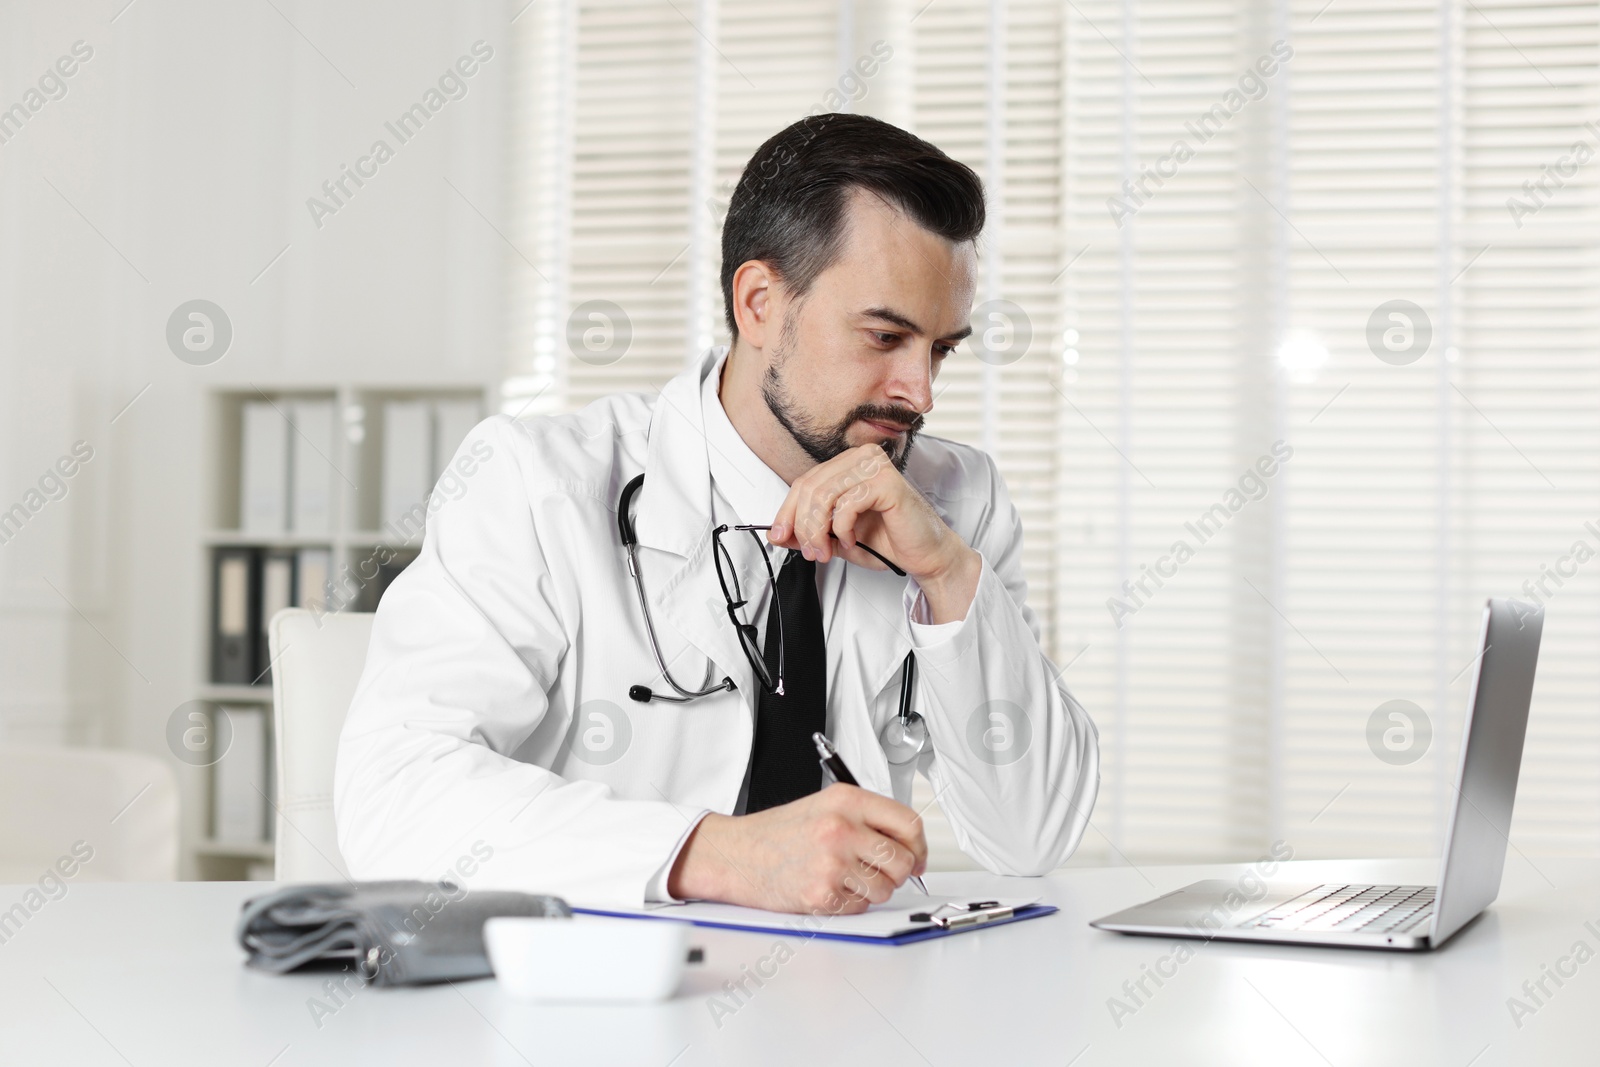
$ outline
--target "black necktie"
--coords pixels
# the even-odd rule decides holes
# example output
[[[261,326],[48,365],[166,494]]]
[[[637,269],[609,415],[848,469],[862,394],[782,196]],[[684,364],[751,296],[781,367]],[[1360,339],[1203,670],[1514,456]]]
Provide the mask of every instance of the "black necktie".
[[[791,550],[777,577],[777,598],[769,607],[763,655],[775,677],[778,669],[779,626],[780,610],[783,642],[783,695],[759,689],[750,781],[745,811],[752,813],[789,802],[820,790],[822,774],[812,734],[826,729],[826,651],[821,607],[816,584],[816,563]]]

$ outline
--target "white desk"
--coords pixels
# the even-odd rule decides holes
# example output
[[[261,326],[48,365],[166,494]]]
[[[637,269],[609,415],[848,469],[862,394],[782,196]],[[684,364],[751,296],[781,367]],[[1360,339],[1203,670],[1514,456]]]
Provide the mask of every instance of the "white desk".
[[[708,957],[672,1002],[640,1007],[534,1006],[506,1000],[492,979],[411,991],[360,989],[319,1026],[307,1002],[321,993],[321,977],[272,977],[246,970],[232,936],[239,903],[266,888],[262,883],[80,884],[39,911],[0,950],[0,1064],[147,1065],[404,1065],[612,1063],[661,1067],[700,1064],[1052,1064],[1404,1065],[1591,1064],[1600,1062],[1600,957],[1586,962],[1518,1029],[1506,1001],[1581,940],[1600,952],[1600,860],[1537,860],[1537,871],[1513,852],[1499,902],[1438,952],[1424,955],[1187,941],[1196,954],[1119,1025],[1107,1003],[1131,980],[1172,951],[1174,941],[1107,934],[1086,927],[1090,919],[1203,877],[1236,877],[1244,867],[1161,867],[1071,870],[1019,885],[974,874],[933,875],[931,888],[994,893],[1039,890],[1062,911],[1045,918],[899,948],[792,939],[795,953],[736,1013],[714,1020],[710,995],[773,950],[773,936],[699,930]],[[1288,863],[1279,878],[1316,882],[1342,877],[1382,883],[1431,882],[1431,860]],[[21,897],[23,887],[0,887],[0,911]]]

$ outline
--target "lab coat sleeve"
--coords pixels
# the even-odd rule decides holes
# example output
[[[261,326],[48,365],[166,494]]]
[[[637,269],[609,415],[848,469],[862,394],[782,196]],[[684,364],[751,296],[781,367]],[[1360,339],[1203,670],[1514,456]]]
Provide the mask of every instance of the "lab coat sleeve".
[[[924,599],[914,580],[908,583],[905,602],[919,669],[917,701],[928,727],[932,751],[918,758],[964,852],[998,874],[1038,875],[1057,867],[1075,850],[1087,826],[1099,785],[1098,734],[1090,716],[1057,679],[1058,671],[1040,647],[1040,625],[1026,602],[1021,520],[993,463],[986,455],[989,477],[985,515],[970,543],[983,559],[974,600],[961,621],[928,626]]]
[[[576,903],[642,905],[651,878],[675,849],[701,810],[658,801],[621,800],[605,784],[569,779],[511,756],[549,714],[562,714],[547,698],[569,644],[546,554],[560,556],[560,546],[541,544],[540,525],[573,503],[562,494],[531,492],[524,465],[541,461],[528,431],[502,416],[475,427],[433,494],[420,555],[388,588],[376,613],[367,662],[340,738],[336,757],[334,799],[339,845],[351,874],[358,879],[437,879],[464,857],[488,854],[470,885],[556,893]],[[471,474],[463,473],[462,457],[471,457]]]
[[[681,900],[671,894],[669,887],[671,871],[688,839],[708,810],[696,818],[687,826],[669,856],[657,870],[648,883],[645,898],[646,903],[673,903]]]

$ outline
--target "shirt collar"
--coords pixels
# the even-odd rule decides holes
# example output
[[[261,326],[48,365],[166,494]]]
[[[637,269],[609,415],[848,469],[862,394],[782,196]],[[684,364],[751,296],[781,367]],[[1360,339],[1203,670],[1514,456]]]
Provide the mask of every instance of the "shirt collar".
[[[789,493],[789,485],[755,454],[731,422],[720,400],[719,391],[722,372],[728,357],[725,351],[703,381],[701,394],[702,410],[710,472],[714,489],[731,507],[739,523],[751,525],[769,525]]]

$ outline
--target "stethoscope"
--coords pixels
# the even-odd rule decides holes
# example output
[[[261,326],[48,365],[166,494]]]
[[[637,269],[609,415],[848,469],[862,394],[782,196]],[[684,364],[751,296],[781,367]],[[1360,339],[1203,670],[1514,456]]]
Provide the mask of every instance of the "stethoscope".
[[[672,676],[661,653],[638,564],[638,539],[630,513],[632,499],[644,482],[644,475],[640,474],[626,484],[618,501],[618,528],[627,558],[627,569],[634,583],[653,656],[662,677],[677,695],[658,693],[643,684],[629,687],[629,698],[641,703],[657,700],[685,703],[721,692],[731,692],[737,688],[732,678],[726,676],[718,683],[704,689],[692,690],[681,685]],[[915,686],[915,652],[908,652],[903,665],[898,714],[880,730],[879,741],[890,764],[899,765],[909,763],[927,749],[929,741],[926,723],[920,714],[912,709],[912,699]]]

